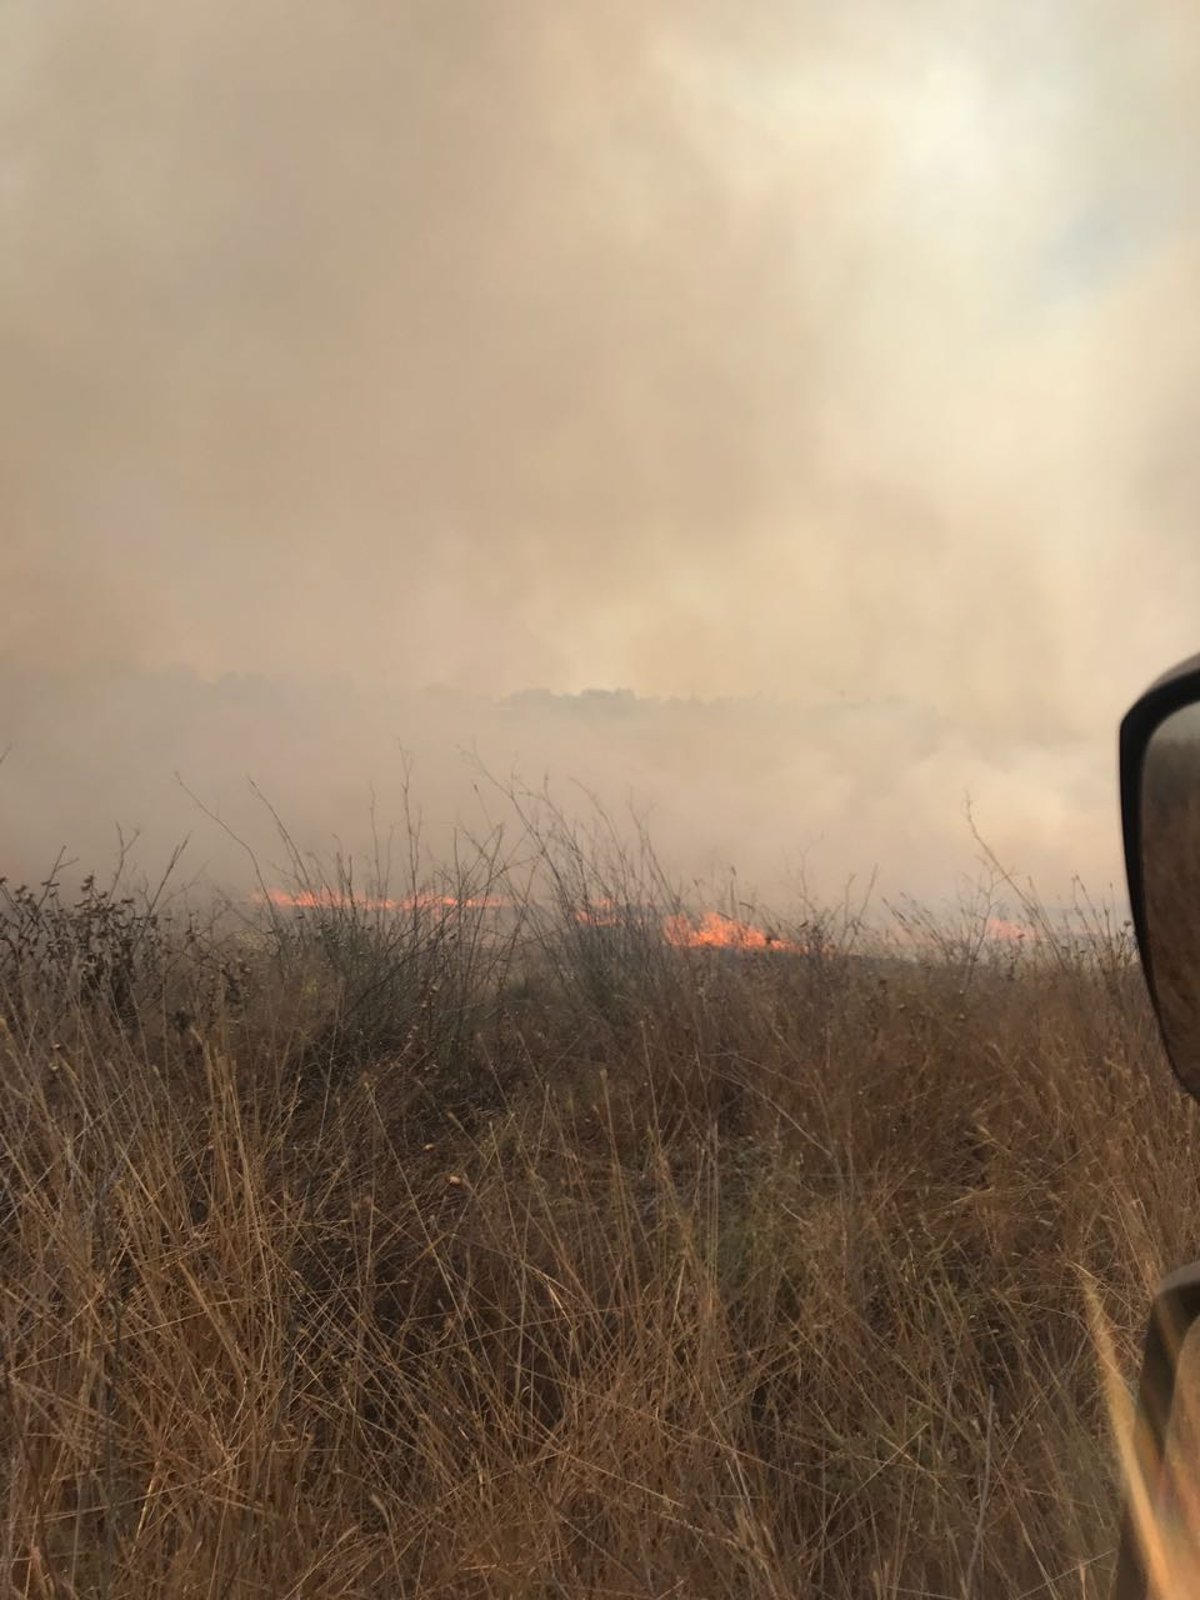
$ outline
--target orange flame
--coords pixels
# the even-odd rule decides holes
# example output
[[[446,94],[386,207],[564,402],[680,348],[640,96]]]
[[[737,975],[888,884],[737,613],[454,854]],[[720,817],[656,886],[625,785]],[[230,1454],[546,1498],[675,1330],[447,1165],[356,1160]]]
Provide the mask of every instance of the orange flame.
[[[505,896],[485,895],[462,898],[425,891],[401,898],[371,897],[328,888],[295,892],[273,888],[255,895],[253,900],[287,910],[348,909],[395,911],[427,910],[488,910],[512,908],[516,902]],[[708,910],[697,920],[685,914],[666,916],[661,923],[664,941],[677,948],[710,948],[805,953],[805,947],[718,912]],[[607,898],[600,898],[574,910],[575,921],[586,926],[615,927],[622,922],[622,908]]]
[[[703,914],[698,923],[683,914],[666,917],[663,924],[663,934],[669,944],[680,948],[723,948],[739,950],[768,950],[804,954],[804,947],[717,912],[710,911]]]

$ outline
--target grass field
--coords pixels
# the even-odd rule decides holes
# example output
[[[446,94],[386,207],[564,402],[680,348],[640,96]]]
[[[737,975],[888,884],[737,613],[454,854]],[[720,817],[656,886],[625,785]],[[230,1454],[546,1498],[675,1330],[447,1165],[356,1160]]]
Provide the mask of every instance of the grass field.
[[[271,901],[209,918],[108,890],[5,892],[0,1096],[3,1592],[23,1596],[278,1596],[987,1597],[1108,1595],[1120,1490],[1085,1289],[1097,1295],[1126,1381],[1133,1377],[1149,1293],[1160,1273],[1200,1252],[1197,1115],[1168,1077],[1127,930],[1097,921],[1090,942],[991,940],[982,901],[949,928],[909,911],[890,957],[869,944],[853,913],[797,915],[768,949],[689,949],[662,936],[680,906],[651,861],[588,845],[554,822],[510,860],[483,846],[424,896],[366,893],[293,857],[292,910]]]

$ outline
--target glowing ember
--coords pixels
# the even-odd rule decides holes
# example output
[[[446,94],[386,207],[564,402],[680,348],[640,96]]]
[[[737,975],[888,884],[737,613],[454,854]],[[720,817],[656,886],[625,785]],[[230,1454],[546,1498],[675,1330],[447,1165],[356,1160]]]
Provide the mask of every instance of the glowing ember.
[[[986,937],[1001,941],[1038,941],[1041,937],[1033,928],[998,917],[989,917],[985,929]]]
[[[975,942],[975,935],[969,927],[963,933],[954,930],[940,931],[932,925],[924,926],[902,921],[890,930],[889,938],[897,947],[919,951],[938,952]],[[1019,923],[996,916],[988,916],[983,926],[983,938],[986,943],[1001,945],[1017,945],[1043,943],[1045,935],[1032,925]]]
[[[590,926],[618,926],[621,920],[613,902],[607,898],[602,898],[576,910],[574,914],[577,922]]]
[[[485,910],[515,909],[516,903],[509,897],[494,895],[459,897],[426,891],[398,898],[370,896],[324,888],[294,892],[273,888],[253,896],[254,901],[287,910],[350,909],[391,912]],[[662,919],[662,937],[675,948],[806,953],[806,947],[711,909],[696,917],[685,914],[670,915]],[[576,908],[573,913],[576,923],[592,927],[619,927],[631,911],[604,896]],[[987,918],[985,933],[987,940],[1014,944],[1042,942],[1042,935],[1033,927],[996,916]],[[931,931],[907,927],[896,936],[901,944],[932,947],[939,942]]]
[[[507,897],[488,895],[461,898],[426,891],[400,898],[366,896],[327,888],[294,892],[273,888],[255,895],[253,900],[286,910],[346,909],[398,912],[417,910],[493,910],[514,908],[515,902]],[[705,912],[697,919],[684,914],[668,916],[662,920],[662,936],[668,944],[678,948],[805,953],[805,947],[715,911]],[[619,927],[627,911],[608,898],[600,898],[573,911],[577,923],[594,927]]]
[[[787,940],[781,939],[759,928],[709,910],[697,922],[684,914],[664,918],[663,933],[668,943],[681,948],[723,948],[737,950],[765,950],[804,953],[804,947]]]
[[[423,892],[401,898],[375,898],[326,889],[293,893],[277,889],[266,891],[265,900],[278,908],[307,910],[324,908],[402,911],[421,909],[498,909],[511,907],[512,901],[504,897],[486,895],[461,899],[453,896]],[[265,898],[261,894],[255,897],[261,904]]]

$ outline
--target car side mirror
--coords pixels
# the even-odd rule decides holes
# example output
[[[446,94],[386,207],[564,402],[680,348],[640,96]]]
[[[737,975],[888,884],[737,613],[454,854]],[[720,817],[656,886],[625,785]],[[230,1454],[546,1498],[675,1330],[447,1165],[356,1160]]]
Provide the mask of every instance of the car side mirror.
[[[1120,782],[1125,861],[1131,908],[1142,965],[1170,1063],[1184,1090],[1200,1100],[1200,659],[1199,655],[1177,666],[1149,688],[1125,715],[1120,728]],[[1154,1549],[1162,1547],[1154,1526],[1182,1348],[1191,1330],[1200,1320],[1200,1260],[1166,1277],[1154,1298],[1145,1339],[1113,1592],[1114,1600],[1146,1600],[1156,1589],[1150,1577]]]
[[[1145,975],[1171,1065],[1184,1090],[1200,1099],[1200,656],[1174,669],[1147,690],[1122,721],[1120,740],[1122,808],[1127,875],[1132,913]]]

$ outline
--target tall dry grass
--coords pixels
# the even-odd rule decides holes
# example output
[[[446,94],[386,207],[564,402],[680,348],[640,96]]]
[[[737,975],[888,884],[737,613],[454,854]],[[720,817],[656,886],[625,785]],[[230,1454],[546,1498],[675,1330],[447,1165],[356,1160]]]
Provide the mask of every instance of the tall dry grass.
[[[999,948],[984,937],[979,906],[956,927],[903,912],[909,959],[870,954],[854,916],[805,915],[782,929],[806,955],[673,949],[660,918],[680,904],[652,860],[540,814],[507,856],[488,840],[463,853],[433,899],[371,909],[385,894],[292,856],[293,887],[310,906],[197,917],[104,888],[9,895],[4,919],[0,1087],[4,1523],[1,1580],[11,1595],[59,1597],[577,1596],[1102,1597],[1110,1582],[1120,1486],[1084,1298],[1095,1287],[1130,1378],[1155,1276],[1200,1250],[1196,1116],[1168,1080],[1127,933]]]

